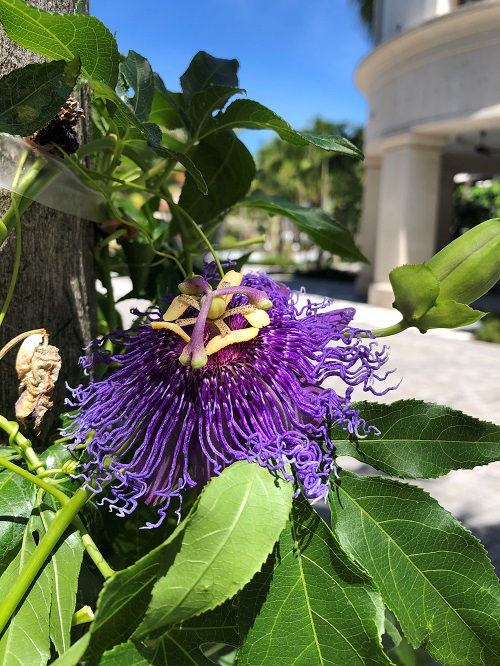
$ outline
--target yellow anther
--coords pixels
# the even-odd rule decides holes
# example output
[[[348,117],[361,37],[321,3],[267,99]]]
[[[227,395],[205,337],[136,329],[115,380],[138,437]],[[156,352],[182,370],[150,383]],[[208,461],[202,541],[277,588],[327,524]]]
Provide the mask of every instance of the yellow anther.
[[[233,344],[249,341],[258,335],[259,329],[257,328],[246,328],[244,329],[234,330],[224,336],[218,335],[214,337],[207,343],[206,348],[207,355],[214,354],[223,348]]]
[[[182,294],[182,295],[175,297],[167,310],[163,316],[164,321],[170,322],[179,319],[189,306],[196,307],[194,308],[199,309],[199,305],[197,299]]]
[[[270,318],[268,314],[265,310],[255,309],[254,311],[247,314],[243,313],[243,315],[252,327],[261,328],[270,325]]]
[[[243,278],[243,274],[234,270],[230,270],[225,274],[223,279],[219,283],[217,287],[219,289],[223,288],[230,287],[240,286]],[[229,294],[224,297],[226,305],[228,305],[232,298],[233,294]]]
[[[167,329],[172,331],[181,337],[185,341],[188,343],[190,342],[190,336],[177,324],[169,322],[159,322],[155,321],[150,323],[153,329]]]

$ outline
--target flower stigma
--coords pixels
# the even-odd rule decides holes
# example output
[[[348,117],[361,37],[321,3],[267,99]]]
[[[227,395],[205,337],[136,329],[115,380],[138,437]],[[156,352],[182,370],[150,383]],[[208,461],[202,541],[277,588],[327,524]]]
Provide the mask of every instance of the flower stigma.
[[[229,271],[214,290],[204,278],[197,276],[187,280],[179,285],[180,295],[175,298],[163,316],[163,321],[151,323],[153,329],[167,329],[175,333],[187,343],[179,357],[179,362],[183,365],[199,369],[206,366],[209,356],[230,345],[250,341],[258,335],[260,329],[269,325],[270,321],[267,311],[272,307],[272,303],[264,291],[251,287],[240,286],[244,275],[235,271]],[[251,325],[233,329],[223,320],[240,314]],[[246,297],[250,303],[227,309],[234,294],[239,294]],[[180,318],[191,306],[197,314],[193,317]],[[183,328],[194,326],[190,336]]]

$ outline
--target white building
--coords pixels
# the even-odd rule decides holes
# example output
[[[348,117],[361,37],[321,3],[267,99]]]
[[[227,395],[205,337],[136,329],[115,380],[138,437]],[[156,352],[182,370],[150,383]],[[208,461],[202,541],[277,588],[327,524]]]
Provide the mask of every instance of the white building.
[[[453,177],[460,172],[489,174],[500,173],[500,0],[479,0],[464,2],[457,0],[375,0],[375,48],[360,64],[356,73],[356,85],[367,98],[369,113],[365,143],[365,189],[360,246],[373,265],[362,272],[358,282],[360,290],[368,288],[368,301],[373,304],[390,307],[394,299],[387,274],[399,264],[424,262],[448,242],[452,211]]]

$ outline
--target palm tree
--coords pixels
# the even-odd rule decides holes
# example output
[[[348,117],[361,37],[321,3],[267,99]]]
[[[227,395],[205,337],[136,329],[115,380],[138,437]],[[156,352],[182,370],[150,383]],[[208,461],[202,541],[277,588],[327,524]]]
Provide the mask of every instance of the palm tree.
[[[373,37],[374,25],[375,0],[350,0],[353,5],[357,8],[359,15],[361,21],[364,25],[371,37]]]

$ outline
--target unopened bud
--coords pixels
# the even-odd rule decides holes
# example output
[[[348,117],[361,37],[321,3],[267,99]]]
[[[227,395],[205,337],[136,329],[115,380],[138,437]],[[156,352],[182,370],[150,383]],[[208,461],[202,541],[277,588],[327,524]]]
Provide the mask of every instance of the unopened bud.
[[[440,288],[438,301],[452,300],[464,304],[470,304],[485,294],[500,278],[500,219],[491,219],[476,226],[449,244],[428,261],[426,265],[430,268],[439,282]]]

